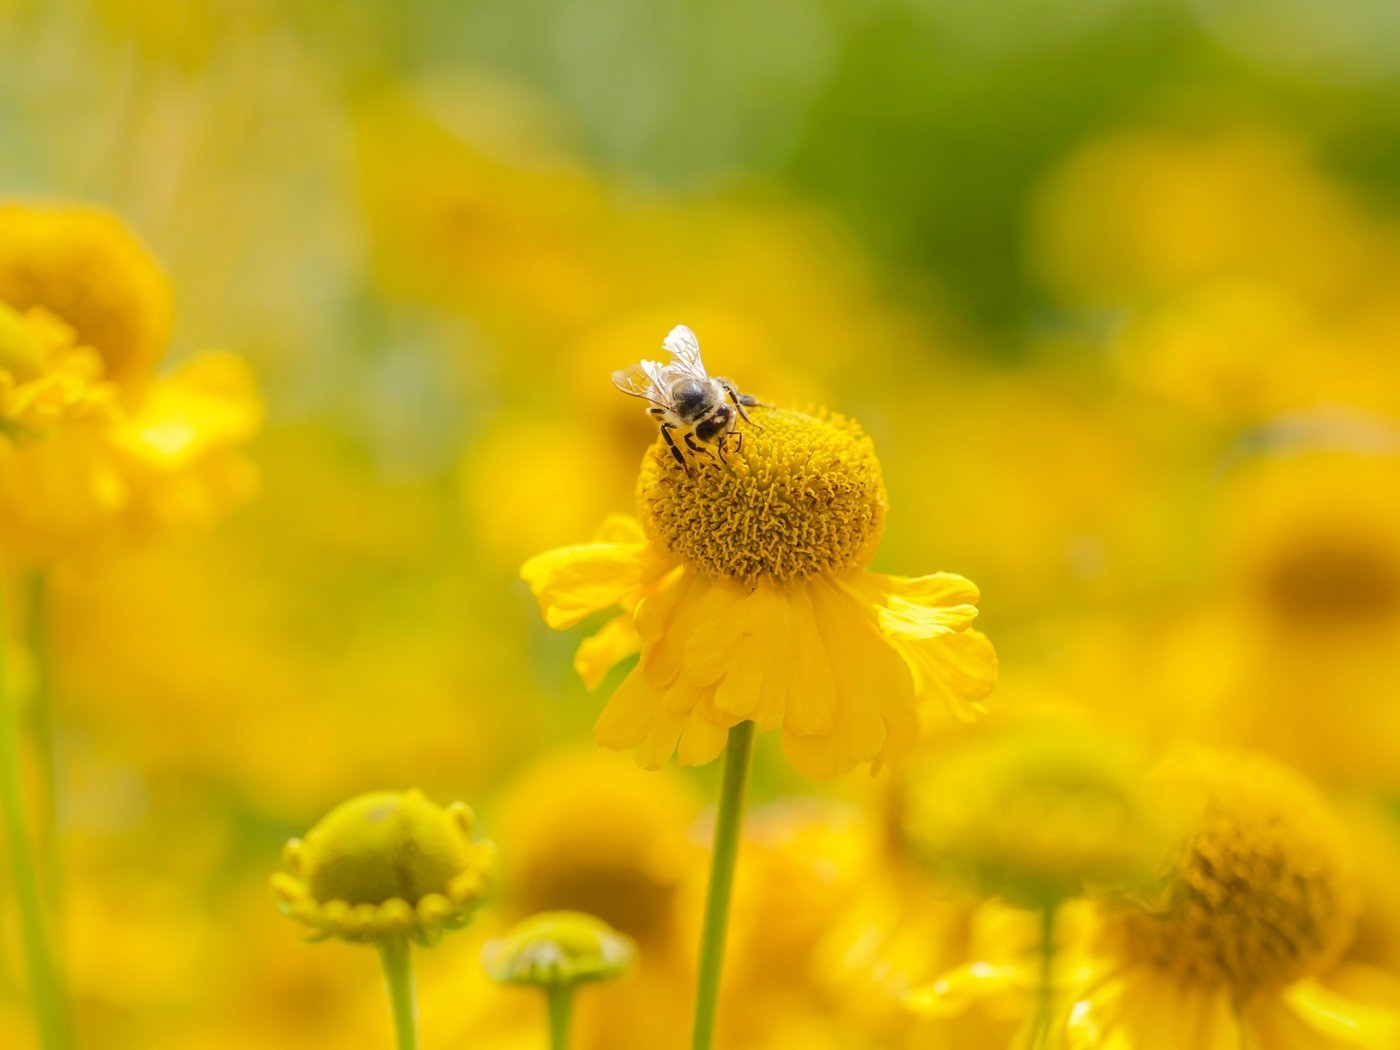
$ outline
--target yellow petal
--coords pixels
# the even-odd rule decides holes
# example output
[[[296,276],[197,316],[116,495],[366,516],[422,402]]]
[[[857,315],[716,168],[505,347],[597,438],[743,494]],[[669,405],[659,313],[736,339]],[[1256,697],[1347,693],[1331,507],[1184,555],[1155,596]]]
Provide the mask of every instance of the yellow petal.
[[[771,584],[761,583],[753,588],[733,610],[730,619],[735,636],[724,655],[727,663],[713,697],[717,709],[737,720],[756,718],[760,723],[759,728],[773,728],[782,721],[781,706],[775,714],[759,711],[766,681],[771,674],[781,674],[786,680],[787,668],[775,666],[775,661],[786,658],[781,655],[786,643],[788,614],[781,591]],[[687,656],[693,660],[713,660],[712,649]]]
[[[647,736],[664,705],[662,692],[649,681],[639,668],[634,668],[624,679],[605,706],[594,726],[594,739],[602,746],[616,750],[623,750],[638,744]]]
[[[803,733],[794,724],[794,716],[805,702],[800,678],[794,685],[784,726],[783,749],[791,764],[805,775],[822,778],[845,773],[861,762],[872,761],[892,747],[897,750],[910,746],[917,735],[913,679],[901,655],[878,630],[852,595],[826,581],[814,581],[807,588],[818,645],[832,684],[833,719],[825,733]]]
[[[915,642],[900,642],[901,650],[909,662],[920,698],[938,699],[958,719],[971,720],[982,712],[980,701],[990,693],[997,679],[998,663],[994,646],[980,631],[968,630]]]
[[[1285,990],[1284,997],[1289,1007],[1312,1028],[1342,1041],[1347,1045],[1386,1047],[1400,1047],[1400,1013],[1391,1007],[1361,1002],[1312,980],[1302,980]]]
[[[912,578],[861,573],[841,579],[840,585],[874,606],[880,629],[889,637],[902,640],[918,640],[932,638],[965,628],[977,615],[978,590],[971,582],[960,576],[944,573]]]
[[[521,575],[539,602],[543,617],[551,628],[564,629],[575,625],[590,614],[618,604],[641,585],[643,544],[586,544],[555,549],[533,557],[522,566]]]
[[[724,590],[691,573],[683,572],[676,581],[646,599],[637,608],[637,625],[642,641],[641,666],[656,685],[668,685],[681,677],[686,666],[685,655],[687,643],[700,624],[720,612],[728,603],[728,597]]]
[[[630,515],[610,514],[605,519],[594,538],[594,542],[600,544],[640,544],[645,542],[645,536],[639,521]]]
[[[749,631],[755,627],[753,592],[730,583],[717,583],[710,586],[696,608],[693,626],[683,644],[683,659],[686,677],[696,682],[715,683],[725,676],[737,662],[736,649]]]
[[[677,751],[677,762],[683,766],[694,766],[706,764],[714,760],[724,748],[728,734],[728,726],[712,723],[698,709],[692,713],[682,733]]]
[[[631,613],[623,613],[606,623],[598,632],[582,641],[575,654],[573,666],[589,691],[596,690],[609,670],[621,660],[639,651],[640,638],[636,631]]]
[[[637,756],[638,764],[647,769],[660,769],[675,751],[690,718],[689,714],[679,714],[661,709],[657,714],[645,738],[638,747]]]
[[[1375,1042],[1371,1043],[1353,1039],[1333,1039],[1304,1021],[1279,995],[1266,995],[1256,997],[1242,1009],[1244,1036],[1239,1045],[1248,1050],[1341,1050],[1346,1047],[1371,1046],[1379,1050],[1391,1050],[1393,1044]]]
[[[785,710],[784,726],[791,733],[806,736],[819,736],[830,732],[836,721],[836,685],[810,596],[810,585],[795,584],[786,589],[785,595],[792,609],[795,658],[789,704]]]

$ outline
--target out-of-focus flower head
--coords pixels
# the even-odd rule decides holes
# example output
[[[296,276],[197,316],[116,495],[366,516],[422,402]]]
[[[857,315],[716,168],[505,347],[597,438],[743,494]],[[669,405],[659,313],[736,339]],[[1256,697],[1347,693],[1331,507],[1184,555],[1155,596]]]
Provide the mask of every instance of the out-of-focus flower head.
[[[623,759],[592,748],[551,753],[536,760],[510,783],[495,810],[496,837],[503,847],[503,881],[512,909],[524,914],[565,909],[595,914],[642,944],[647,951],[673,937],[676,896],[694,861],[686,836],[701,802],[687,781],[670,773],[651,778]]]
[[[922,756],[907,777],[904,831],[915,852],[947,876],[963,879],[981,891],[1029,907],[1053,907],[1093,886],[1136,887],[1157,871],[1175,831],[1170,806],[1144,788],[1145,756],[1103,731],[1065,721],[1038,720],[1003,726]]]
[[[1350,634],[1362,642],[1372,640],[1386,644],[1400,635],[1400,433],[1396,431],[1396,447],[1390,450],[1305,449],[1258,457],[1236,468],[1222,507],[1227,579],[1241,605],[1291,645],[1321,633],[1328,637]]]
[[[80,344],[93,347],[102,357],[107,375],[118,382],[135,381],[148,376],[165,351],[172,324],[172,292],[168,280],[149,253],[118,218],[105,210],[81,206],[54,206],[0,203],[0,300],[19,310],[41,307],[71,325]]]
[[[488,942],[483,952],[483,963],[489,976],[500,983],[531,985],[546,988],[567,987],[582,983],[611,980],[621,976],[631,965],[635,952],[634,944],[598,918],[581,912],[555,911],[533,915],[514,926],[501,938]]]
[[[230,354],[197,355],[165,377],[153,373],[170,333],[170,290],[163,274],[138,242],[115,217],[94,209],[7,204],[0,206],[0,342],[4,361],[0,383],[10,439],[44,430],[46,440],[7,450],[0,468],[0,524],[13,560],[39,564],[77,553],[89,554],[164,530],[203,525],[249,497],[257,476],[241,450],[261,423],[261,404],[247,365]],[[71,426],[79,414],[91,417],[91,425]],[[27,311],[27,322],[16,322],[16,311]],[[105,405],[100,422],[93,407]]]
[[[603,669],[640,649],[641,659],[614,694],[595,727],[596,740],[615,749],[637,748],[638,762],[655,769],[675,754],[682,765],[704,764],[720,754],[731,726],[750,719],[761,729],[782,729],[783,752],[801,773],[826,778],[907,750],[918,736],[917,707],[927,697],[956,718],[973,718],[995,679],[995,654],[985,637],[970,628],[979,594],[969,581],[945,572],[911,579],[865,572],[883,531],[887,496],[872,442],[856,424],[842,417],[756,407],[724,464],[712,452],[682,463],[660,436],[644,456],[637,489],[639,524],[618,523],[613,541],[552,550],[528,561],[522,570],[550,626],[563,629],[616,604],[624,610],[587,642],[590,664]]]
[[[461,802],[444,809],[428,801],[419,791],[369,793],[340,804],[302,838],[290,840],[283,853],[286,870],[273,876],[272,884],[284,914],[314,929],[319,939],[333,936],[358,943],[405,935],[422,944],[434,944],[444,931],[464,927],[485,892],[496,852],[492,842],[470,839],[474,816]]]
[[[1233,464],[1222,480],[1219,503],[1220,591],[1201,613],[1165,641],[1160,676],[1177,693],[1195,698],[1178,709],[1178,729],[1195,737],[1268,751],[1328,782],[1389,788],[1400,784],[1400,711],[1392,700],[1400,684],[1400,454],[1382,445],[1349,447],[1352,437],[1339,444],[1273,448]],[[1334,436],[1350,433],[1343,418],[1323,431]]]
[[[1347,1002],[1316,983],[1351,940],[1359,902],[1356,870],[1345,839],[1323,801],[1301,777],[1273,761],[1250,753],[1189,750],[1169,756],[1153,775],[1155,789],[1174,793],[1192,806],[1192,820],[1156,890],[1108,907],[1101,964],[1078,992],[1068,1020],[1069,1044],[1093,1049],[1157,1039],[1164,1045],[1290,1045],[1305,1048],[1333,1046],[1332,1035],[1345,1031],[1352,1046],[1391,1047],[1400,1032],[1400,1014]]]

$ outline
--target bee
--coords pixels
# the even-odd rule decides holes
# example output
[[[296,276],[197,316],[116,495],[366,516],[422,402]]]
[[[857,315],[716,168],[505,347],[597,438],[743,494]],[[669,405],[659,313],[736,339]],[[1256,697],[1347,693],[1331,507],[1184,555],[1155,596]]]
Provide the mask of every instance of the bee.
[[[660,421],[661,434],[675,460],[690,474],[694,472],[685,452],[694,458],[705,455],[713,460],[715,455],[706,446],[713,446],[722,461],[727,452],[737,452],[742,446],[743,434],[736,429],[740,418],[756,427],[745,409],[761,405],[756,398],[740,392],[730,379],[709,376],[703,365],[699,344],[693,332],[685,325],[677,325],[662,343],[671,356],[669,363],[645,360],[613,374],[613,382],[621,392],[652,402],[647,413]],[[686,451],[676,441],[678,435]]]

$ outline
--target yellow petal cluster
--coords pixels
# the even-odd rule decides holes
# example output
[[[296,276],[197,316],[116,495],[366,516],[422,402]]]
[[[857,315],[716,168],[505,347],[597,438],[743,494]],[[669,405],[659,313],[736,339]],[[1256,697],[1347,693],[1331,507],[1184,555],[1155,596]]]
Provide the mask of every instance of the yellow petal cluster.
[[[92,348],[78,344],[71,328],[42,309],[36,308],[21,312],[0,302],[0,437],[11,450],[41,439],[67,426],[95,420],[111,420],[116,412],[116,388],[104,379],[102,359]]]

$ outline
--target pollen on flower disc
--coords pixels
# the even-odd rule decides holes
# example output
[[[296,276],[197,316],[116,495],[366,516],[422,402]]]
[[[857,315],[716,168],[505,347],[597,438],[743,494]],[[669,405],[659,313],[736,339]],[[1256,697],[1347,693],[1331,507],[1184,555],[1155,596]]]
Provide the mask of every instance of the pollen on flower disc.
[[[1128,955],[1192,982],[1230,987],[1238,1000],[1259,991],[1276,990],[1322,969],[1346,947],[1352,933],[1360,899],[1345,842],[1322,801],[1302,779],[1284,767],[1262,757],[1225,753],[1201,753],[1170,760],[1156,777],[1161,787],[1197,797],[1201,808],[1197,822],[1180,849],[1160,897],[1126,910],[1118,917]]]
[[[650,540],[706,577],[752,583],[762,578],[784,583],[860,567],[870,559],[883,531],[887,502],[880,466],[871,441],[856,423],[835,415],[820,417],[783,409],[750,409],[755,425],[739,423],[740,441],[730,438],[722,462],[714,445],[711,457],[697,456],[690,474],[681,467],[660,438],[645,454],[638,483],[639,518]]]

